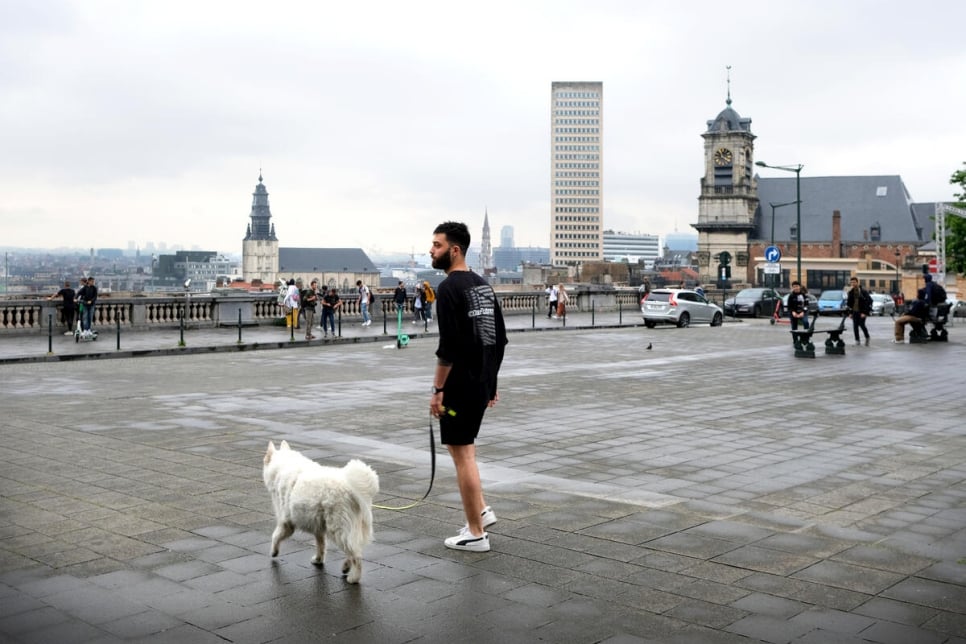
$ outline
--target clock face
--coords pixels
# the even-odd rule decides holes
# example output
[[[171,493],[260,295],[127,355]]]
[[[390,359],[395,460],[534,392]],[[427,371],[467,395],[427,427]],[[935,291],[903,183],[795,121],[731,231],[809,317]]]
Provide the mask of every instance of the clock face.
[[[717,166],[727,166],[732,164],[733,159],[733,155],[731,151],[725,148],[720,148],[715,151],[713,158],[714,164]]]

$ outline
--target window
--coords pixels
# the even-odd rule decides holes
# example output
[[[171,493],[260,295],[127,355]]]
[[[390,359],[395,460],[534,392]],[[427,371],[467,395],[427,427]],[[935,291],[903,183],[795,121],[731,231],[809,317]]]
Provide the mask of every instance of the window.
[[[878,186],[876,190],[876,196],[879,197],[886,197],[887,195],[887,186]]]

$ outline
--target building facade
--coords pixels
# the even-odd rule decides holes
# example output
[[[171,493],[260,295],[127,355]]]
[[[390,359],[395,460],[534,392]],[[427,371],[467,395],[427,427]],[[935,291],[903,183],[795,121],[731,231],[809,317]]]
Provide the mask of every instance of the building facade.
[[[250,220],[242,248],[242,276],[245,281],[251,283],[257,280],[270,285],[276,280],[279,267],[279,244],[271,218],[267,189],[263,183],[263,178],[260,172],[253,197]]]
[[[550,258],[553,265],[577,266],[585,261],[603,261],[603,248],[602,206],[603,202],[602,169],[603,111],[602,82],[553,82],[551,100],[551,223]]]
[[[605,230],[602,237],[603,241],[603,257],[605,261],[636,263],[643,260],[648,268],[652,267],[655,261],[660,255],[660,240],[658,235],[634,234]]]

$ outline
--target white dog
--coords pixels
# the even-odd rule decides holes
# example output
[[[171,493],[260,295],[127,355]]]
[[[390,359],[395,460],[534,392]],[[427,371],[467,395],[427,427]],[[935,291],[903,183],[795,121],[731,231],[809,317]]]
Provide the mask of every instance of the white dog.
[[[271,497],[276,517],[276,527],[272,536],[271,557],[277,556],[280,542],[289,537],[298,529],[315,535],[317,551],[311,562],[318,565],[324,564],[327,534],[347,556],[342,571],[349,583],[359,583],[362,571],[362,550],[372,539],[372,500],[379,490],[378,477],[374,470],[364,463],[354,459],[341,468],[322,466],[294,450],[283,439],[278,450],[270,440],[264,457],[263,478]]]

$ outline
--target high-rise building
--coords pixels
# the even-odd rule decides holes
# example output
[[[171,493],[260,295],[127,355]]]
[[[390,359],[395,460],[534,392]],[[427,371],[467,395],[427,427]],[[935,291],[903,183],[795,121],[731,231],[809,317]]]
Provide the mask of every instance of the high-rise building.
[[[603,260],[602,191],[602,82],[553,82],[551,102],[551,223],[550,258],[553,265],[578,265],[585,261],[599,261]]]
[[[500,246],[502,248],[512,248],[514,245],[514,231],[513,226],[506,225],[501,228],[500,239],[501,239]]]
[[[605,261],[636,263],[643,260],[648,268],[652,267],[655,261],[660,255],[659,236],[646,234],[632,234],[607,230],[603,234],[603,252]]]
[[[487,211],[485,211],[480,254],[480,266],[482,274],[489,274],[494,272],[490,230]]]

